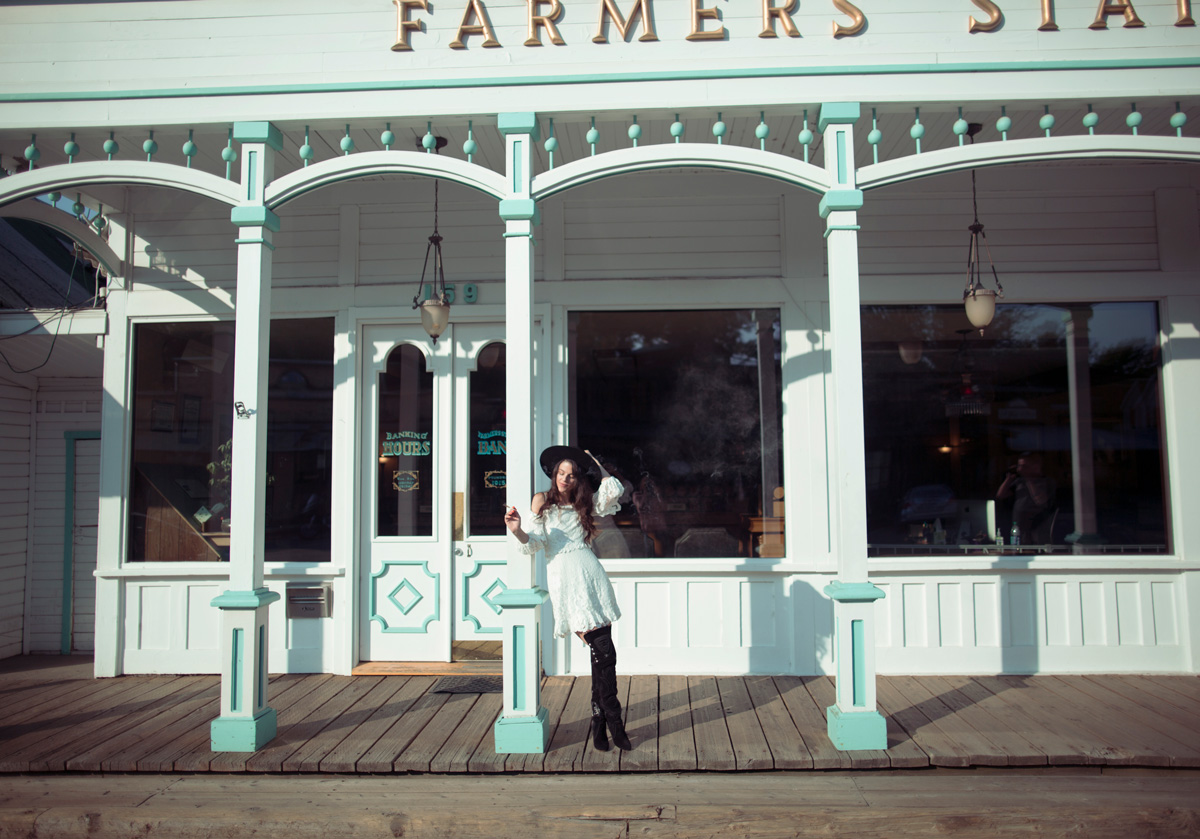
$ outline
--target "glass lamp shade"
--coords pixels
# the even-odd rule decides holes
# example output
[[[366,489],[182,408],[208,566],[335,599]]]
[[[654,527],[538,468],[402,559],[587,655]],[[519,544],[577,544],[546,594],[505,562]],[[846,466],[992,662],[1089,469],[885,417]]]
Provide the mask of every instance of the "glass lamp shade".
[[[436,343],[437,338],[442,334],[448,325],[450,305],[443,297],[426,299],[420,305],[422,325],[424,329]]]
[[[973,326],[982,329],[988,325],[994,317],[996,304],[996,292],[990,289],[980,288],[975,288],[968,291],[964,297],[964,301],[967,317]]]
[[[923,349],[922,341],[901,341],[898,345],[899,355],[904,364],[911,365],[920,361],[922,357]]]

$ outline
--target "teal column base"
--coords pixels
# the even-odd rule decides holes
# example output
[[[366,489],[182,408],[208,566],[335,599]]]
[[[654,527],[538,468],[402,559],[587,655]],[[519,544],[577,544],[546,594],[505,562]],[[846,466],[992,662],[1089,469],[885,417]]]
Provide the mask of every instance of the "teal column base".
[[[548,710],[544,707],[540,707],[537,716],[499,717],[494,724],[495,750],[497,754],[534,754],[545,753],[549,740]]]
[[[275,709],[267,707],[257,717],[219,717],[212,721],[210,730],[211,742],[211,750],[215,752],[255,752],[272,740],[277,734],[277,715]]]
[[[877,711],[844,712],[836,705],[832,705],[827,708],[827,733],[834,746],[841,751],[866,750],[884,750],[888,747],[886,722],[885,718]]]

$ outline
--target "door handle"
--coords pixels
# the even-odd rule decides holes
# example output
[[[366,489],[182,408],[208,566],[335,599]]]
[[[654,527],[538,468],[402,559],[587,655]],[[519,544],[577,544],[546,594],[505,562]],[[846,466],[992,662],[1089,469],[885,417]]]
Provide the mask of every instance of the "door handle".
[[[456,548],[454,552],[455,556],[459,556],[459,557],[463,556],[463,552],[462,548]]]

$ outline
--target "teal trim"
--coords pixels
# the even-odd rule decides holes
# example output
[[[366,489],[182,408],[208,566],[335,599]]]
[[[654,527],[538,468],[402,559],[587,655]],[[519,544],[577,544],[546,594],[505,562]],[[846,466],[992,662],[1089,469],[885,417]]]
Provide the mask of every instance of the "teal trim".
[[[255,697],[255,708],[261,708],[265,703],[265,690],[267,671],[266,625],[261,623],[258,627],[257,673]]]
[[[241,674],[244,663],[244,628],[235,628],[232,635],[229,688],[230,692],[229,703],[230,710],[235,713],[241,711],[240,691],[241,687]]]
[[[866,683],[864,620],[859,619],[851,621],[851,655],[852,677],[852,703],[854,707],[865,707]]]
[[[860,104],[856,102],[852,103],[844,103],[833,102],[821,104],[818,120],[818,128],[822,133],[829,124],[852,124],[860,118],[861,112]],[[856,68],[852,71],[846,70],[856,74],[860,68]]]
[[[491,599],[493,603],[503,608],[529,608],[538,606],[545,602],[549,596],[547,591],[539,587],[527,589],[509,589]]]
[[[281,599],[279,594],[264,587],[251,591],[238,591],[228,590],[223,592],[211,601],[212,606],[222,609],[242,610],[247,609],[256,609],[270,604]]]
[[[534,225],[540,224],[540,212],[535,199],[509,199],[502,199],[499,203],[499,214],[502,221],[523,220],[531,220]]]
[[[506,566],[506,560],[476,560],[474,569],[470,573],[462,572],[460,576],[460,589],[463,593],[461,600],[461,619],[465,622],[471,622],[477,634],[499,634],[503,629],[499,626],[484,626],[478,617],[471,613],[472,582],[486,566]],[[488,587],[478,598],[497,615],[502,614],[502,610],[495,602],[493,598],[507,590],[507,585],[497,576]]]
[[[66,462],[64,481],[64,513],[61,616],[60,651],[62,655],[70,655],[73,640],[74,524],[76,453],[76,441],[82,439],[100,439],[100,431],[96,430],[64,431]]]
[[[235,122],[233,126],[233,138],[241,143],[263,143],[278,151],[283,151],[283,136],[281,131],[269,122]]]
[[[858,231],[862,228],[858,225],[828,225],[824,233],[824,238],[828,238],[831,232],[838,231]]]
[[[277,715],[274,709],[268,707],[254,717],[219,717],[212,721],[210,728],[210,749],[215,752],[255,752],[275,738],[277,730]]]
[[[846,184],[848,180],[847,175],[847,167],[846,131],[836,131],[837,149],[837,184]]]
[[[261,244],[273,251],[275,250],[275,246],[271,243],[261,238],[238,238],[234,240],[234,244]]]
[[[235,206],[231,211],[231,222],[238,227],[265,227],[274,232],[280,232],[280,219],[274,212],[261,205]]]
[[[495,744],[496,754],[538,754],[545,753],[549,740],[548,710],[541,706],[535,716],[502,716],[496,720],[493,728]]]
[[[858,189],[833,189],[823,195],[819,203],[819,213],[822,218],[827,218],[831,211],[851,211],[860,209],[863,205],[863,191]]]
[[[512,627],[511,655],[512,665],[511,675],[513,686],[513,710],[518,711],[525,711],[528,703],[525,687],[525,630],[525,626],[519,624]]]
[[[440,572],[430,572],[428,562],[417,560],[383,560],[379,570],[371,575],[370,586],[370,612],[369,619],[379,624],[383,633],[422,634],[427,632],[430,623],[440,620]],[[420,566],[422,571],[433,581],[433,610],[420,626],[400,627],[392,627],[378,611],[376,605],[378,601],[378,581],[394,566]],[[423,597],[406,577],[386,597],[405,617]],[[416,599],[410,602],[407,609],[396,600],[395,596],[405,585],[416,595]]]
[[[824,587],[825,594],[835,601],[842,602],[871,602],[885,597],[884,591],[876,586],[868,582],[856,583],[843,583],[839,581],[835,581]]]
[[[252,150],[249,154],[249,160],[247,168],[247,175],[245,200],[249,201],[253,201],[257,199],[256,190],[257,152]]]
[[[458,89],[706,80],[826,77],[846,75],[863,76],[917,74],[991,73],[1194,68],[1200,67],[1200,57],[1181,58],[958,63],[854,65],[773,68],[677,70],[630,73],[603,73],[568,76],[541,75],[513,78],[482,77],[426,80],[422,79],[394,80],[376,82],[261,85],[241,87],[211,87],[63,92],[8,93],[0,95],[0,103],[111,101],[155,99],[191,99],[211,97]]]
[[[497,115],[497,128],[503,136],[526,134],[531,135],[531,140],[535,142],[541,137],[536,113],[530,112],[510,113],[501,113]]]
[[[506,239],[513,238],[519,238],[526,237],[533,241],[534,238],[532,233],[511,233],[507,232],[502,235],[502,238]]]
[[[827,707],[827,733],[834,746],[841,751],[870,750],[885,750],[888,746],[886,720],[878,711],[866,711],[844,712],[835,705]]]

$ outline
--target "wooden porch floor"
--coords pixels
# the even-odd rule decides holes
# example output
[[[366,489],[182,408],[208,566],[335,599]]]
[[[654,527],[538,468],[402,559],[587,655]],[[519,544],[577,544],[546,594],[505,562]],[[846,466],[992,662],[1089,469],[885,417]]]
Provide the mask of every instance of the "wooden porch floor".
[[[279,675],[271,679],[270,704],[278,711],[279,735],[255,754],[215,754],[208,749],[209,725],[218,712],[219,678],[211,676],[132,676],[96,681],[65,661],[23,670],[7,661],[0,674],[0,702],[5,710],[0,732],[0,772],[141,772],[466,773],[651,772],[892,769],[942,767],[1142,766],[1163,768],[1200,766],[1200,678],[1192,676],[881,677],[878,702],[888,721],[888,750],[842,753],[826,738],[824,708],[834,702],[831,678],[782,676],[620,676],[620,688],[634,751],[597,752],[586,742],[591,684],[587,678],[551,677],[544,680],[543,701],[549,712],[552,735],[548,752],[536,755],[495,755],[491,727],[501,708],[500,694],[433,694],[434,676]]]

